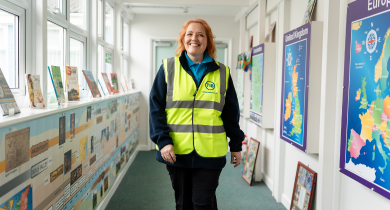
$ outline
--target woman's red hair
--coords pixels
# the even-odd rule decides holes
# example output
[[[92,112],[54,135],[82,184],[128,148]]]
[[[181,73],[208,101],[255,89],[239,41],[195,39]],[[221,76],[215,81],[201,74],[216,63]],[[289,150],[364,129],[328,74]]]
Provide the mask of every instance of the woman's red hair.
[[[183,44],[185,34],[188,27],[191,23],[199,23],[203,25],[205,29],[207,38],[207,49],[209,56],[213,58],[215,61],[216,57],[216,48],[214,38],[215,38],[210,27],[207,23],[207,22],[201,19],[192,19],[190,20],[189,20],[183,25],[181,30],[179,34],[179,38],[177,39],[178,47],[175,51],[176,55],[176,56],[180,56],[181,54],[185,49],[184,42]]]

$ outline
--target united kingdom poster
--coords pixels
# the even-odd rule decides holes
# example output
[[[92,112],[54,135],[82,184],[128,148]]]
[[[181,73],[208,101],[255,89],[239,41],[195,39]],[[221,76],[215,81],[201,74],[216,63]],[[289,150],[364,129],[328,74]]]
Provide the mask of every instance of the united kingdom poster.
[[[340,159],[340,164],[341,172],[390,200],[390,102],[389,78],[390,56],[390,21],[390,11],[385,1],[356,1],[348,5],[347,16],[344,71],[344,80],[342,118]]]

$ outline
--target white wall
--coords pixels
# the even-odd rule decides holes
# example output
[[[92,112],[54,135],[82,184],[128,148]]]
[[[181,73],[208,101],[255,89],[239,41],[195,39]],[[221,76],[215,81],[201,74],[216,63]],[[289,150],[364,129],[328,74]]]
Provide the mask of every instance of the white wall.
[[[173,15],[145,15],[137,14],[131,23],[130,44],[131,48],[130,53],[130,78],[135,78],[135,84],[137,89],[141,90],[140,105],[141,116],[145,116],[140,119],[140,147],[143,148],[142,145],[148,145],[149,141],[151,141],[149,137],[148,107],[149,95],[152,84],[152,71],[153,67],[152,54],[152,38],[177,38],[183,24],[188,20],[194,18],[200,18],[207,21],[217,39],[225,38],[232,39],[232,60],[233,60],[231,68],[235,69],[236,59],[239,52],[239,21],[235,22],[234,17],[208,16],[195,16]],[[237,74],[232,74],[234,80]]]

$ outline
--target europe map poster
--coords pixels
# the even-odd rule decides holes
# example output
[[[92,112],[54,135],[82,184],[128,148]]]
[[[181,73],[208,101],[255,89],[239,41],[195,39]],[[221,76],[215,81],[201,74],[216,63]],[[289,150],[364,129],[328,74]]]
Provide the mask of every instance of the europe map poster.
[[[374,191],[390,199],[390,154],[390,92],[389,88],[390,46],[390,21],[390,10],[379,2],[357,1],[349,4],[347,15],[346,37],[345,48],[344,77],[342,122],[341,135],[340,164],[341,172],[364,185]]]
[[[262,44],[252,48],[252,58],[251,65],[252,67],[250,73],[251,86],[250,91],[250,121],[261,127],[262,125],[262,108],[263,102],[262,104],[263,96],[262,98],[263,92],[263,78],[264,68],[263,70],[264,64],[264,44]]]
[[[306,151],[306,137],[307,117],[308,95],[309,64],[310,34],[311,24],[307,24],[289,32],[284,35],[284,51],[282,79],[281,117],[280,121],[281,123],[280,135],[282,139],[292,144],[303,151]]]

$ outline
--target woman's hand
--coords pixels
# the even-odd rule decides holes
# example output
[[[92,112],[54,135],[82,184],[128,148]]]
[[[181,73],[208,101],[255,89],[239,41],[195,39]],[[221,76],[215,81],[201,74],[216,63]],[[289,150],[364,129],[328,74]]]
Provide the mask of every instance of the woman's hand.
[[[234,167],[238,167],[236,166],[240,165],[241,161],[241,152],[231,152],[231,164],[235,164]]]
[[[174,151],[173,145],[169,144],[165,146],[160,150],[160,151],[163,159],[167,162],[171,163],[172,165],[175,161],[176,163],[176,157]]]

